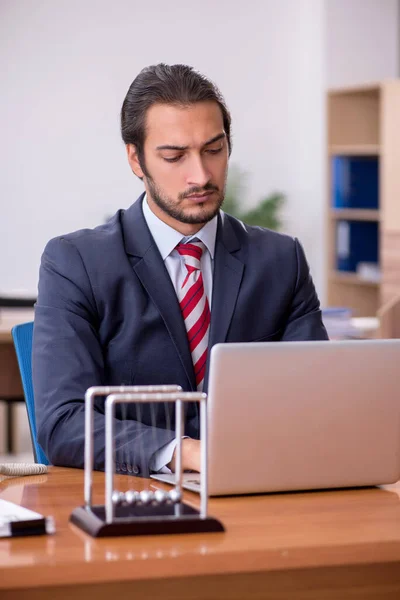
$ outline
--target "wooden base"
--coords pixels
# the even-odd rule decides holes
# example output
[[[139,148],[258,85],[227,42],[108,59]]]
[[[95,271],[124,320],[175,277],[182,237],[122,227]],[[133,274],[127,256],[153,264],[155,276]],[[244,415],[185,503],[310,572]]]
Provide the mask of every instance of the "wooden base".
[[[94,506],[90,509],[79,507],[74,510],[69,518],[71,522],[93,537],[135,536],[173,534],[224,532],[224,528],[221,522],[211,517],[201,518],[198,510],[184,503],[174,505],[156,506],[116,507],[116,519],[111,523],[106,523],[104,506]]]

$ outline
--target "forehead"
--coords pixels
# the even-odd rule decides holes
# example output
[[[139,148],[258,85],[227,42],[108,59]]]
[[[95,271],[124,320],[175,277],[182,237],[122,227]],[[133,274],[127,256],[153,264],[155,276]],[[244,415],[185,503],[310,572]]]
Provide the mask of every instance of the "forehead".
[[[146,116],[146,144],[156,146],[165,144],[176,145],[200,146],[213,137],[224,131],[222,112],[218,104],[212,101],[206,101],[184,106],[179,106],[168,104],[155,104],[148,109]]]

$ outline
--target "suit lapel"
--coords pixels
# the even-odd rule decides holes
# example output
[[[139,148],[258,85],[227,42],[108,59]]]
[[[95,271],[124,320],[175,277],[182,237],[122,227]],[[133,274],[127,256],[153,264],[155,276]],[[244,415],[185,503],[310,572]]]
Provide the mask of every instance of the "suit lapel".
[[[233,315],[244,271],[244,264],[232,254],[240,249],[240,244],[226,214],[223,218],[219,218],[217,233],[213,280],[213,284],[210,331],[209,340],[209,350],[214,344],[225,342],[228,331]],[[209,361],[208,359],[207,364],[204,389],[206,390],[208,382]]]
[[[136,258],[131,260],[132,266],[139,279],[159,311],[175,346],[192,389],[196,389],[194,371],[184,322],[174,288],[161,256],[148,228],[142,212],[142,202],[143,196],[124,213],[123,222],[123,227],[126,253]]]

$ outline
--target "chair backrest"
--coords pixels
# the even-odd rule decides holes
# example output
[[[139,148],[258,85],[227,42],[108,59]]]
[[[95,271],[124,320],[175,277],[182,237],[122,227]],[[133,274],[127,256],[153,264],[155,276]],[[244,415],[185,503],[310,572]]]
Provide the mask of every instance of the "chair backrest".
[[[36,463],[49,464],[49,462],[37,440],[37,435],[35,413],[33,388],[32,379],[32,350],[33,322],[26,323],[14,326],[12,330],[12,335],[16,352],[23,388],[25,399],[32,442],[34,457]]]

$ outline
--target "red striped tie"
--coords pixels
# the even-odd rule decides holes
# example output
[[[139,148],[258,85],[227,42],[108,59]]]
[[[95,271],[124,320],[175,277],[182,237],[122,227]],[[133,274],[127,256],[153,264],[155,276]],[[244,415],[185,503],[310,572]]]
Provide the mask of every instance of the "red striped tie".
[[[196,380],[197,390],[201,392],[203,385],[207,358],[210,321],[210,312],[208,300],[205,293],[200,261],[205,247],[202,242],[179,243],[177,249],[180,255],[184,257],[187,273],[181,288],[178,292],[178,297],[187,332],[194,368]]]

